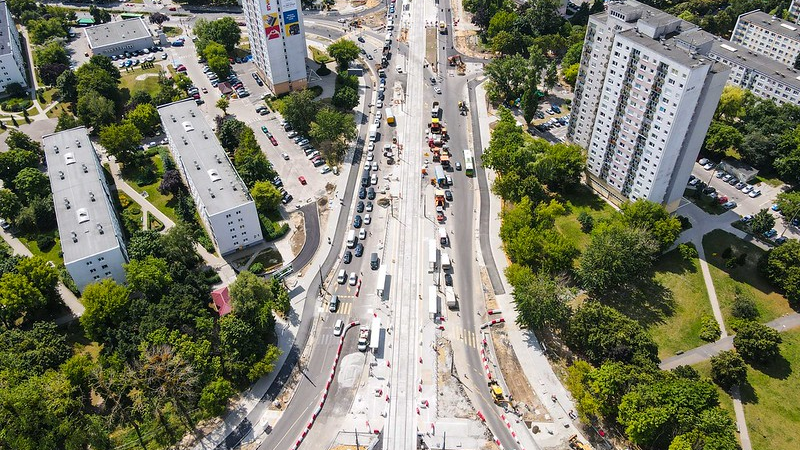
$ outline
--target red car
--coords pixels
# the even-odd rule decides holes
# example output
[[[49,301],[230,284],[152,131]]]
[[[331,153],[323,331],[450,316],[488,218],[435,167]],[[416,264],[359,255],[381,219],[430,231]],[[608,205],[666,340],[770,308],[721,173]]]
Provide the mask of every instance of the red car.
[[[302,176],[301,175],[298,179],[302,185],[306,185],[307,183],[306,179]]]
[[[170,11],[176,11],[177,9],[177,8],[173,6],[174,7],[170,7],[168,8],[169,10]]]
[[[199,99],[200,98],[200,94],[198,93],[196,93],[191,96],[195,99]]]
[[[717,199],[717,200],[719,204],[723,204],[729,201],[727,196],[719,196]]]
[[[276,139],[272,136],[270,136],[269,139],[273,146],[278,146],[278,143]]]
[[[176,71],[181,72],[186,72],[187,70],[187,68],[183,65],[182,64],[177,66]]]

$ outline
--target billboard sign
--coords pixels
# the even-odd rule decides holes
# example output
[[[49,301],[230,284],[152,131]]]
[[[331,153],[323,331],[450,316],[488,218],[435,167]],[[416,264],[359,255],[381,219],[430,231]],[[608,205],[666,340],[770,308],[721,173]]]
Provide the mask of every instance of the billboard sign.
[[[284,11],[284,15],[285,35],[288,36],[299,35],[300,33],[299,15],[297,9],[290,10]]]
[[[271,13],[263,16],[266,37],[269,40],[280,38],[280,25],[277,13]]]

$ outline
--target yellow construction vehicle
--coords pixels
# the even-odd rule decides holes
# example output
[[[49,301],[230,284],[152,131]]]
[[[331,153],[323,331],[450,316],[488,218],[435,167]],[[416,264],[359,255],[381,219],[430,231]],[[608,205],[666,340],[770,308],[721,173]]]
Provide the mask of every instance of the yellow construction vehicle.
[[[579,441],[577,435],[573,435],[569,440],[569,447],[574,450],[593,450],[590,446]]]
[[[496,404],[501,405],[507,403],[502,388],[495,379],[488,382],[488,386],[492,395],[493,399]]]

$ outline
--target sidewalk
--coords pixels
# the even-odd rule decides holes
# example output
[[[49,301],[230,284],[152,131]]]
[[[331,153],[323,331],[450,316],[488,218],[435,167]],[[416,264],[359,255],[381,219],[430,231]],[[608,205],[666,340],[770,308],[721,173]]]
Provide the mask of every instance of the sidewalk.
[[[568,415],[569,411],[576,409],[569,393],[557,377],[548,360],[540,343],[533,332],[520,329],[516,324],[517,314],[513,304],[512,289],[505,276],[504,271],[508,263],[499,234],[501,220],[490,220],[490,230],[483,230],[489,234],[495,260],[506,294],[497,295],[496,299],[505,319],[505,328],[515,353],[520,360],[525,362],[522,366],[525,377],[554,422],[537,425],[549,432],[532,435],[535,442],[541,446],[548,447],[562,444],[575,434],[581,435],[580,430],[573,426],[565,427],[572,422]],[[483,83],[476,88],[477,102],[473,107],[480,119],[482,147],[487,149],[491,134],[486,99],[485,84]],[[502,207],[500,199],[495,194],[490,194],[490,204],[479,206],[490,208],[490,217],[498,217]],[[492,170],[486,168],[486,173],[490,186],[496,176]],[[557,402],[548,401],[552,394],[556,396]]]

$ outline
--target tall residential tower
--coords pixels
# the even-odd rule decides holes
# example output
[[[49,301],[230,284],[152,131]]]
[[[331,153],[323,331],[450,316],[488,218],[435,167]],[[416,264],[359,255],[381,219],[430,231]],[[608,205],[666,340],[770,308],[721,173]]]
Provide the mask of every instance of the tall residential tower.
[[[253,57],[257,67],[263,74],[266,82],[275,95],[305,88],[307,84],[306,56],[307,52],[302,13],[298,0],[242,0],[242,4]]]
[[[670,210],[676,209],[731,69],[681,45],[677,38],[683,33],[697,30],[696,26],[659,10],[631,0],[608,3],[608,11],[590,16],[576,87],[567,138],[587,149],[587,181],[592,188],[615,203],[639,199],[646,199],[663,204]]]

